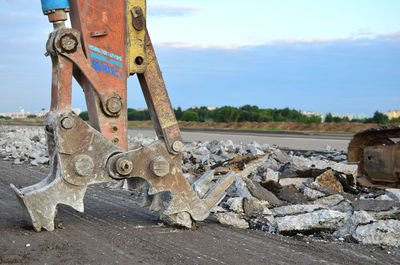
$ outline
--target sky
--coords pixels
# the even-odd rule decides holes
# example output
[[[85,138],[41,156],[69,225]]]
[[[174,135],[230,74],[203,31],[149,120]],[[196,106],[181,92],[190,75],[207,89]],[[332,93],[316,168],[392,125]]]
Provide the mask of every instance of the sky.
[[[257,105],[264,108],[282,108],[286,107],[308,111],[340,113],[363,113],[371,116],[377,109],[382,112],[392,109],[400,109],[400,0],[245,0],[148,0],[148,12],[147,25],[153,42],[173,106],[185,108],[192,106]],[[46,40],[53,27],[42,13],[39,0],[0,0],[0,112],[18,111],[21,106],[31,112],[50,107],[51,64],[50,59],[44,56]],[[128,79],[128,108],[146,107],[136,76]],[[76,82],[73,87],[73,106],[86,110],[84,95]]]

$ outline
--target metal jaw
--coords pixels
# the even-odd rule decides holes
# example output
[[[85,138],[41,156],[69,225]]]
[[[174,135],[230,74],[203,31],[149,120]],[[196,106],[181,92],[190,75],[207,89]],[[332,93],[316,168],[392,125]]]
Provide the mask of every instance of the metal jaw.
[[[146,206],[150,205],[151,210],[159,213],[162,220],[170,224],[191,228],[194,221],[201,221],[208,217],[212,208],[220,202],[225,196],[225,191],[234,180],[234,175],[230,173],[222,178],[206,193],[196,192],[183,176],[181,169],[181,155],[173,155],[169,153],[164,142],[160,140],[155,142],[149,146],[140,149],[124,152],[101,134],[72,113],[52,113],[48,119],[46,129],[51,160],[51,169],[47,178],[35,185],[21,189],[11,185],[35,230],[39,232],[43,228],[49,231],[54,230],[54,220],[56,216],[58,203],[68,205],[81,212],[84,210],[83,199],[88,185],[98,183],[114,181],[127,178],[141,178],[148,183],[148,193]],[[210,184],[213,178],[211,171],[194,184],[194,188]]]
[[[55,25],[55,30],[50,35],[46,47],[53,64],[51,111],[46,122],[51,169],[48,177],[38,184],[21,189],[12,186],[36,231],[43,228],[50,231],[54,230],[54,221],[58,204],[66,204],[79,211],[84,211],[83,198],[88,185],[124,179],[141,179],[141,181],[129,181],[130,187],[137,188],[138,183],[146,183],[148,195],[144,204],[160,214],[161,219],[171,224],[192,228],[194,221],[204,220],[209,214],[212,208],[222,200],[226,190],[233,181],[234,177],[232,173],[220,178],[215,184],[212,172],[208,173],[191,187],[184,177],[181,168],[181,153],[183,142],[162,75],[145,23],[146,9],[145,0],[127,0],[97,1],[95,6],[92,1],[80,0],[70,0],[72,29],[57,25],[65,20],[65,6],[57,13],[58,8],[51,8],[52,14],[51,20]],[[157,135],[159,140],[147,147],[127,152],[127,77],[133,74],[137,74],[150,114]],[[72,75],[84,90],[90,121],[90,126],[71,112],[71,97]],[[131,14],[124,18],[124,14]]]
[[[11,186],[15,192],[35,230],[39,232],[43,228],[49,231],[54,230],[54,220],[56,215],[58,203],[68,205],[81,212],[84,212],[83,197],[89,184],[99,183],[107,181],[112,181],[104,169],[106,164],[106,158],[112,154],[121,151],[118,147],[114,145],[95,130],[90,127],[76,116],[72,114],[53,113],[49,115],[46,128],[48,147],[49,145],[50,167],[50,174],[38,184],[18,190],[12,183]]]

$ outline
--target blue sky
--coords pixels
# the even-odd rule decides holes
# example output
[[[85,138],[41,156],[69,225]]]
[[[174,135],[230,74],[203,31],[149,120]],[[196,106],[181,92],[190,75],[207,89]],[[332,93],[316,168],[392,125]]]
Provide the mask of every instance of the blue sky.
[[[286,107],[320,112],[373,114],[374,110],[385,111],[391,109],[399,109],[400,93],[400,1],[390,0],[326,0],[322,1],[308,0],[169,0],[157,1],[148,0],[148,26],[158,57],[173,105],[185,108],[195,105],[212,105],[216,106],[252,104],[267,108],[281,108]],[[41,13],[39,0],[0,0],[0,93],[0,112],[15,111],[21,106],[30,111],[48,108],[50,101],[51,63],[49,58],[44,56],[46,39],[52,27]],[[145,103],[136,79],[134,76],[128,81],[129,107],[144,107]],[[82,90],[76,84],[73,89],[73,106],[86,110]]]

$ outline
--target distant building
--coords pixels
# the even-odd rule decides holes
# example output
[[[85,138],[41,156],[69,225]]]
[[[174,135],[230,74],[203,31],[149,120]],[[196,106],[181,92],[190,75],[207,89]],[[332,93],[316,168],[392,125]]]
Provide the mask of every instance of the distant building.
[[[211,111],[216,109],[216,107],[212,106],[207,106],[206,108]],[[202,107],[198,106],[194,106],[190,107],[190,109],[199,109]]]
[[[72,110],[76,115],[80,115],[82,112],[83,111],[78,108],[72,108]]]
[[[399,118],[400,116],[400,110],[390,110],[384,113],[385,114],[389,117],[389,120],[396,119],[394,118]]]
[[[144,111],[148,109],[146,108],[137,108],[134,110],[139,111]]]
[[[302,114],[308,117],[315,116],[317,116],[320,117],[323,121],[325,117],[325,114],[315,112],[309,111],[301,111],[301,115]]]
[[[49,111],[45,109],[40,109],[42,110],[35,112],[31,114],[34,115],[39,118],[42,118],[46,116]]]
[[[29,112],[25,112],[25,111],[23,107],[20,107],[20,111],[18,112],[8,113],[4,113],[6,114],[2,116],[9,117],[12,119],[22,119],[27,118],[30,114]]]
[[[1,113],[0,112],[0,116],[9,117],[12,119],[24,119],[31,115],[39,118],[43,118],[48,114],[49,110],[44,109],[44,108],[39,111],[31,113],[29,112],[25,112],[24,108],[22,107],[21,107],[19,112]],[[80,109],[76,108],[72,108],[72,111],[77,115],[78,115],[82,112]]]

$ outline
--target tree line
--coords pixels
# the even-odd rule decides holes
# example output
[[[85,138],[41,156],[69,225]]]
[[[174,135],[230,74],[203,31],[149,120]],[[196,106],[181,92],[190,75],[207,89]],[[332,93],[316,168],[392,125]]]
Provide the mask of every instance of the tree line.
[[[204,122],[208,121],[229,123],[236,122],[295,122],[310,123],[333,122],[338,123],[343,122],[375,123],[379,124],[400,123],[400,118],[391,119],[390,121],[388,116],[378,111],[375,112],[372,118],[358,119],[354,119],[350,120],[347,116],[343,118],[334,116],[330,113],[327,113],[324,121],[320,116],[314,115],[308,116],[303,114],[298,110],[288,108],[280,109],[269,109],[271,108],[264,109],[257,107],[259,106],[246,105],[241,107],[224,106],[210,111],[207,107],[191,108],[184,110],[180,107],[174,110],[177,120],[182,121],[191,121]],[[151,119],[150,114],[148,110],[137,110],[129,108],[128,111],[128,121],[146,121]],[[89,120],[88,113],[89,112],[85,111],[78,115],[84,120]],[[8,117],[4,117],[0,116],[0,119],[11,119]]]
[[[287,121],[309,123],[318,123],[322,122],[322,118],[316,115],[309,117],[296,110],[287,108],[281,109],[261,109],[256,106],[246,105],[238,108],[230,106],[226,106],[212,110],[210,110],[206,107],[192,108],[183,111],[181,107],[173,110],[178,121],[193,121],[204,122],[208,121],[232,123],[233,122],[243,122],[247,121],[262,122]],[[128,108],[128,121],[143,121],[150,120],[150,114],[148,110],[137,110]],[[88,120],[88,112],[83,112],[79,115],[83,120]]]
[[[337,122],[335,123],[344,122],[349,122],[370,123],[385,124],[396,123],[400,123],[400,117],[398,118],[394,118],[390,120],[388,116],[385,114],[378,111],[376,111],[373,116],[374,117],[369,118],[359,119],[351,119],[351,120],[347,117],[340,117],[334,116],[330,113],[327,114],[325,118],[324,122]]]
[[[400,123],[400,118],[389,120],[388,116],[378,111],[375,112],[373,118],[357,119],[350,119],[346,117],[343,118],[334,116],[330,113],[327,113],[324,121],[320,116],[314,115],[308,116],[303,114],[298,110],[288,108],[280,109],[263,109],[256,106],[246,105],[238,108],[230,106],[224,106],[210,111],[207,107],[193,108],[184,110],[180,107],[174,110],[177,120],[182,121],[192,121],[203,122],[207,121],[231,123],[234,122],[283,122],[287,121],[292,122],[313,123],[330,122],[349,122],[372,123],[384,124],[393,123]],[[128,111],[128,121],[142,121],[151,120],[149,110],[137,110],[129,108]],[[79,116],[85,120],[88,120],[88,116],[87,112],[82,112]]]

